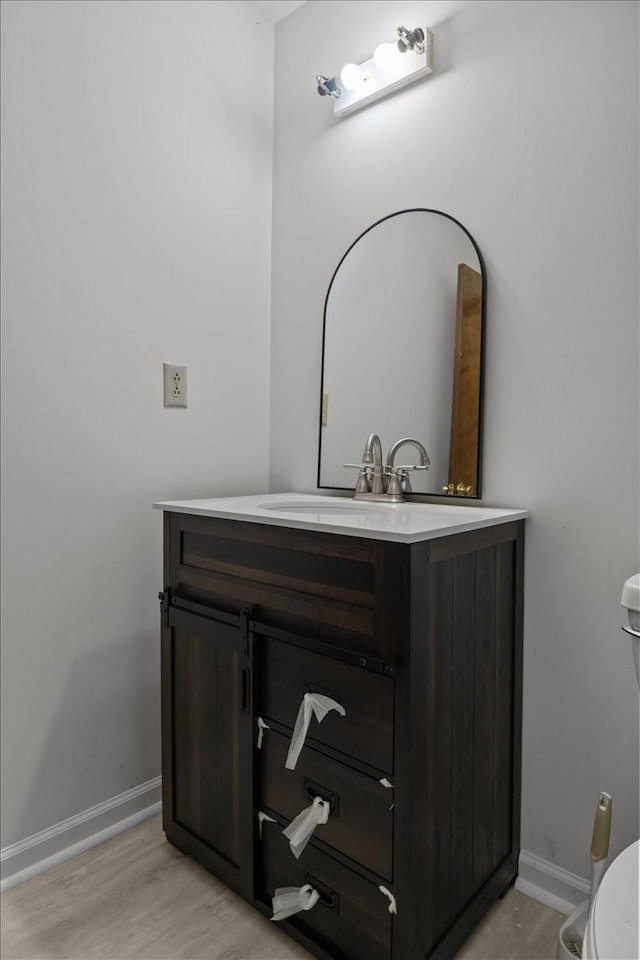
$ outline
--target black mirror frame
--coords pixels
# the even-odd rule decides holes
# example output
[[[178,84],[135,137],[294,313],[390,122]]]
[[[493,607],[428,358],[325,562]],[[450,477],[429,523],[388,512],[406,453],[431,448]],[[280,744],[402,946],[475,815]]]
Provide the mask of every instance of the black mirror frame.
[[[480,369],[478,427],[477,477],[476,492],[473,496],[464,497],[465,501],[482,499],[482,475],[484,395],[486,340],[486,309],[487,293],[486,270],[483,256],[473,236],[461,222],[451,215],[433,208],[412,207],[397,211],[380,218],[364,230],[349,246],[337,264],[328,287],[323,312],[321,377],[320,390],[318,457],[317,472],[317,489],[350,492],[353,488],[321,485],[322,432],[322,415],[325,366],[326,318],[328,301],[333,284],[340,268],[350,252],[365,235],[382,223],[394,217],[409,213],[421,212],[436,214],[453,222],[463,231],[471,242],[478,258],[482,280],[482,294],[480,349]],[[448,500],[454,499],[453,495],[442,493],[410,493],[405,496],[411,500],[433,497]]]

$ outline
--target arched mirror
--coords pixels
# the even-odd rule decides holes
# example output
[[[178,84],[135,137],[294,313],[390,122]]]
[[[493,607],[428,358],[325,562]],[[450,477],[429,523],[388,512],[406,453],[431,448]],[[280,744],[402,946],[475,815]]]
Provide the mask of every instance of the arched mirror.
[[[337,266],[325,300],[318,484],[319,488],[352,489],[357,475],[342,465],[359,462],[368,436],[374,432],[381,437],[384,455],[399,438],[413,437],[425,447],[431,463],[428,469],[410,474],[412,492],[448,496],[479,497],[483,336],[485,315],[485,270],[480,251],[470,234],[458,221],[440,211],[418,208],[393,213],[372,225],[353,242]],[[417,463],[417,452],[407,445],[396,457],[396,464]]]

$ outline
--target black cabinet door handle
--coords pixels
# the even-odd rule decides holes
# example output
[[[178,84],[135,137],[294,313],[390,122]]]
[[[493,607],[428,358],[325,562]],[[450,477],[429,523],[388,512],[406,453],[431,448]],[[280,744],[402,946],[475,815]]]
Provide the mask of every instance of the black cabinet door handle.
[[[241,679],[242,712],[250,714],[251,712],[251,677],[249,669],[245,667],[242,670]]]

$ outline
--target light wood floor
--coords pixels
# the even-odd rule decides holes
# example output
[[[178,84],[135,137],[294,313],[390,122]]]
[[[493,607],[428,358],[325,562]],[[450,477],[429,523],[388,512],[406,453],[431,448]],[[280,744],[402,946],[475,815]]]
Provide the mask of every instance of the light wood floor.
[[[2,896],[2,926],[1,953],[3,960],[170,960],[311,960],[310,955],[205,871],[166,842],[159,817],[155,817]],[[561,915],[513,890],[493,908],[457,956],[455,960],[555,960],[557,933],[562,921]]]

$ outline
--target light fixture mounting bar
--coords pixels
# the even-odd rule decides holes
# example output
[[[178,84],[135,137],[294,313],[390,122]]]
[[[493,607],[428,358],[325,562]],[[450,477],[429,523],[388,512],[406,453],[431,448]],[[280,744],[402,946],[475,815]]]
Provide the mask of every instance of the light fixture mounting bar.
[[[433,73],[433,33],[425,28],[424,51],[411,50],[399,55],[394,59],[393,64],[384,70],[377,66],[373,57],[357,65],[362,75],[361,84],[355,89],[341,88],[339,97],[333,100],[335,116],[343,118]]]

